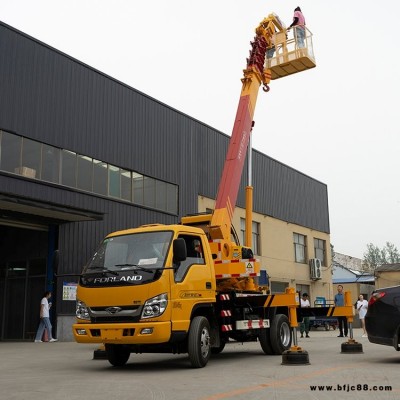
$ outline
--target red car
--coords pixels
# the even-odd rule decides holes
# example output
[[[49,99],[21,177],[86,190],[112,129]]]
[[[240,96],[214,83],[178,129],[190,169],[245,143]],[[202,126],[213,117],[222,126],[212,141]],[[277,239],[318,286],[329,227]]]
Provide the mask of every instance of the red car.
[[[369,342],[378,344],[392,346],[398,351],[400,350],[400,285],[392,287],[377,289],[373,292],[369,300],[368,309],[365,320]]]

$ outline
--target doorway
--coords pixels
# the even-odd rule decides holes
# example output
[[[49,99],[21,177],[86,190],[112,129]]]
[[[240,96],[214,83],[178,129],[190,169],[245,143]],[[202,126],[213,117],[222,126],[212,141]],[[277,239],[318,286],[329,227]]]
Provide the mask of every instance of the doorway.
[[[45,291],[49,289],[48,253],[49,231],[47,227],[32,229],[0,225],[0,305],[0,340],[33,340],[39,321],[40,301]]]

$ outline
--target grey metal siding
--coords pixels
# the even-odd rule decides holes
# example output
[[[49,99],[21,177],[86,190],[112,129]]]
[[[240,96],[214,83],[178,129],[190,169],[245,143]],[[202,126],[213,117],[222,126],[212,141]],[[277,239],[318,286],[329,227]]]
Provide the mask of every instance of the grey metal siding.
[[[52,145],[63,148],[179,185],[179,215],[197,212],[197,195],[215,197],[229,142],[228,136],[64,54],[0,22],[0,128]],[[78,272],[102,237],[110,231],[153,222],[168,223],[177,222],[179,217],[88,194],[57,186],[10,176],[0,172],[0,192],[105,214],[103,221],[67,223],[60,226],[61,272],[68,273]],[[254,211],[324,232],[329,232],[328,196],[327,186],[257,151],[253,151]],[[245,168],[237,204],[243,207],[247,172]]]

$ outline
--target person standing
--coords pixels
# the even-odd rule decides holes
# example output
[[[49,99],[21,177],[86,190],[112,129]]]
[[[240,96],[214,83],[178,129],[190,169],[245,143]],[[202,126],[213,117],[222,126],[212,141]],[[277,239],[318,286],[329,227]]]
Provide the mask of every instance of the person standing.
[[[338,319],[339,326],[339,330],[340,334],[339,333],[338,337],[343,337],[343,336],[347,337],[348,333],[348,328],[347,317],[343,316],[339,316]],[[343,291],[343,286],[338,284],[337,289],[337,293],[334,298],[334,300],[335,306],[340,307],[345,305],[345,301]]]
[[[359,294],[359,299],[356,304],[356,308],[359,318],[360,319],[363,331],[362,337],[367,337],[367,334],[365,326],[365,316],[367,312],[368,306],[368,301],[364,299],[362,294]]]
[[[306,24],[305,19],[300,7],[296,7],[294,11],[293,21],[291,25],[289,26],[288,30],[293,27],[294,27],[294,35],[296,39],[297,44],[299,48],[304,48],[305,32],[305,26]]]
[[[45,329],[46,329],[48,334],[49,342],[55,342],[59,340],[52,337],[52,325],[51,325],[49,312],[51,305],[48,301],[51,296],[51,292],[47,290],[41,300],[40,307],[40,323],[36,335],[35,339],[35,343],[40,343]]]
[[[303,334],[305,333],[306,334],[306,338],[310,338],[309,333],[310,320],[309,316],[305,316],[300,324],[300,330],[301,336],[299,337],[303,338]],[[307,293],[303,293],[302,297],[300,300],[300,304],[301,308],[309,308],[310,304]]]

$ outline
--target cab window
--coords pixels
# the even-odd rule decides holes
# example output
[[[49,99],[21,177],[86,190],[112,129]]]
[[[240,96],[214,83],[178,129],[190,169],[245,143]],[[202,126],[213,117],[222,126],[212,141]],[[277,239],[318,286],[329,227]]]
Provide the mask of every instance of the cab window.
[[[187,251],[187,256],[186,260],[181,262],[177,267],[175,274],[175,282],[182,282],[184,279],[188,271],[192,265],[204,265],[205,263],[203,251],[203,246],[200,237],[195,235],[181,235],[178,237],[185,240]]]

